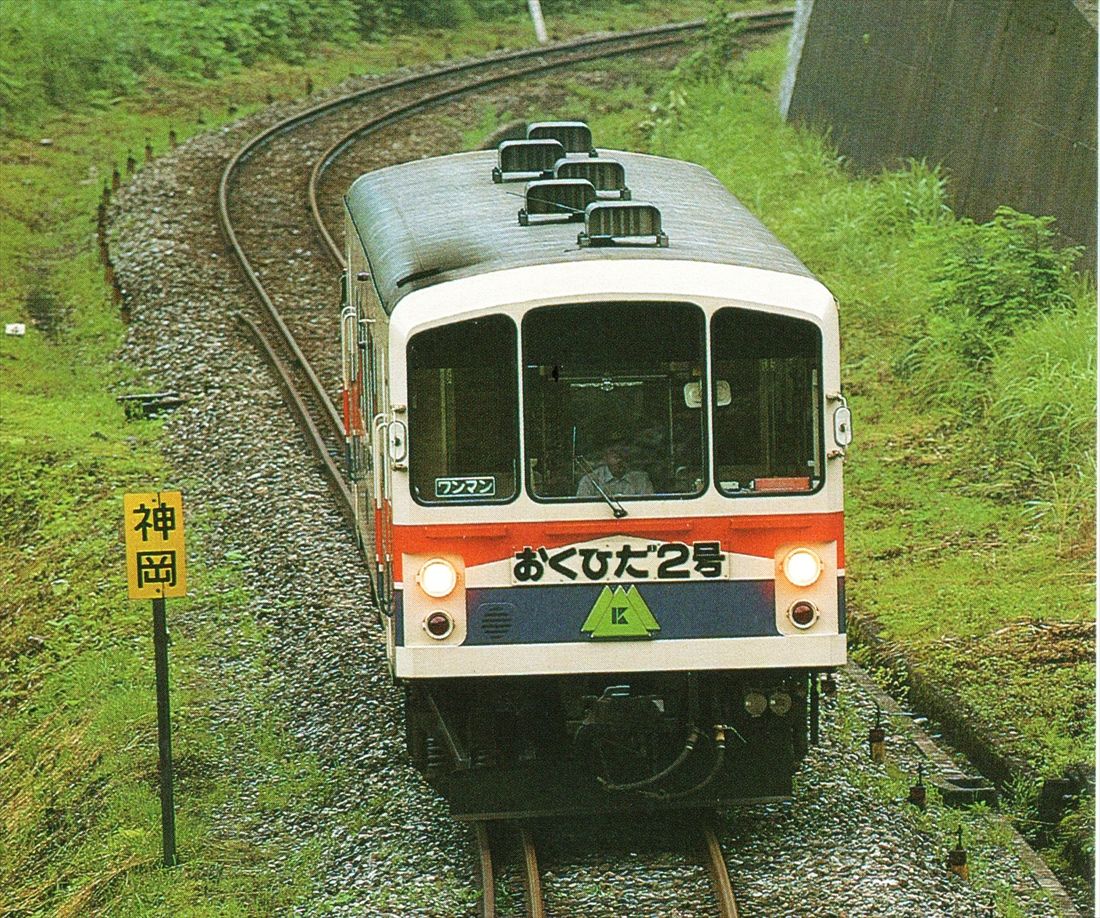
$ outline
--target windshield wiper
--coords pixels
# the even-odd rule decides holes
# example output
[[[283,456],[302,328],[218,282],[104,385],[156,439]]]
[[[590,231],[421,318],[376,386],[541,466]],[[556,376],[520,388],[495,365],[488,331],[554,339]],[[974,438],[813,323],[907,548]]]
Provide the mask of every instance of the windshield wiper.
[[[580,456],[576,456],[575,459],[580,464],[599,494],[611,508],[616,519],[619,519],[627,516],[627,511],[618,500],[613,497],[605,490],[596,477],[595,470],[587,460]]]

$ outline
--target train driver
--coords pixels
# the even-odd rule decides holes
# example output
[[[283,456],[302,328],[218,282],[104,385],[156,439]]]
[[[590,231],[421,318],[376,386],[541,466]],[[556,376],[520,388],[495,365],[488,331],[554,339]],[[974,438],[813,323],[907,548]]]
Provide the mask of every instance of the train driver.
[[[600,497],[600,489],[612,497],[650,495],[654,493],[653,485],[649,476],[644,470],[628,468],[628,451],[624,443],[616,442],[608,446],[603,455],[603,464],[593,469],[580,479],[577,492],[578,497]]]

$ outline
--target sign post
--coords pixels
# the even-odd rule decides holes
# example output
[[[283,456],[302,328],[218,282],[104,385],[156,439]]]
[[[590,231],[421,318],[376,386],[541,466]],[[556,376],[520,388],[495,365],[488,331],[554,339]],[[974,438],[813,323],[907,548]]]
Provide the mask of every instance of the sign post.
[[[186,596],[186,570],[182,497],[179,491],[129,493],[124,496],[124,525],[126,546],[128,591],[130,599],[152,599],[157,700],[159,778],[162,818],[162,842],[164,866],[177,865],[175,837],[168,669],[168,641],[165,598]]]

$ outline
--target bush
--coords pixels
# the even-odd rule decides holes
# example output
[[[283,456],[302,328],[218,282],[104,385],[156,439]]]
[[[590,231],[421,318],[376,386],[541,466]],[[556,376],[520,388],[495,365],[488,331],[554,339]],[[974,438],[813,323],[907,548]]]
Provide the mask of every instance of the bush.
[[[996,389],[988,378],[998,354],[1008,348],[1013,335],[1048,316],[1074,309],[1074,263],[1081,251],[1075,248],[1056,248],[1052,217],[1034,217],[1002,206],[988,224],[963,219],[941,228],[920,227],[916,230],[923,243],[939,250],[940,266],[932,278],[930,303],[898,365],[903,374],[910,376],[918,394],[971,421],[983,414]]]
[[[402,0],[397,7],[400,18],[415,24],[431,28],[451,28],[459,26],[473,19],[473,12],[466,0],[436,0],[436,2],[423,2],[423,0]]]
[[[959,460],[988,468],[991,492],[1024,497],[1031,514],[1047,519],[1063,552],[1076,553],[1089,549],[1094,520],[1096,336],[1095,298],[1090,285],[1071,270],[1080,250],[1056,247],[1051,218],[1040,218],[1001,208],[986,225],[963,220],[924,234],[927,245],[940,256],[941,265],[934,278],[928,312],[919,320],[920,332],[904,354],[899,366],[916,390],[967,431],[968,448]]]
[[[990,222],[981,225],[965,219],[958,223],[953,246],[948,249],[941,271],[935,281],[933,311],[965,317],[965,332],[959,339],[963,356],[977,369],[992,358],[1000,342],[1022,324],[1055,311],[1072,307],[1073,264],[1080,254],[1077,248],[1056,249],[1052,217],[1034,217],[1001,206]]]
[[[134,71],[131,65],[136,38],[134,20],[126,15],[121,4],[77,4],[69,0],[59,0],[53,3],[28,0],[23,3],[0,3],[0,46],[6,50],[0,57],[0,110],[7,121],[18,115],[37,113],[49,107],[63,107],[87,100],[91,93],[118,94],[133,84]]]
[[[991,397],[986,417],[988,437],[1002,454],[1025,458],[1030,469],[1037,474],[1062,474],[1087,467],[1095,437],[1096,317],[1089,299],[1084,298],[1076,310],[1063,310],[1035,321],[1031,326],[1020,330],[1005,344],[992,363],[990,379]]]
[[[713,5],[707,17],[705,26],[697,48],[677,65],[674,71],[674,80],[688,84],[695,83],[714,84],[728,76],[731,65],[739,48],[742,26],[739,21],[731,19],[727,3],[718,0]]]

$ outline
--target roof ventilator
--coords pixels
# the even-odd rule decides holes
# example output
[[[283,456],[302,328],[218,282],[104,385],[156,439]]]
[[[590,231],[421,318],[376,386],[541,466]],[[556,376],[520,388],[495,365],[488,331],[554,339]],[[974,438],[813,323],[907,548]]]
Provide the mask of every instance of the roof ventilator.
[[[583,220],[587,206],[596,201],[596,191],[589,181],[582,179],[552,179],[529,182],[525,190],[525,205],[519,212],[519,223],[524,226],[534,223],[557,223]]]
[[[585,122],[579,121],[532,122],[528,127],[526,136],[528,140],[542,139],[554,139],[561,143],[567,153],[586,154],[591,157],[597,157],[597,152],[593,145],[591,130]]]
[[[585,230],[578,234],[578,246],[641,245],[667,247],[669,243],[667,235],[662,231],[660,210],[653,204],[606,201],[598,201],[588,206],[585,211]]]
[[[565,150],[561,143],[555,140],[521,140],[502,142],[498,148],[498,159],[499,165],[493,168],[492,176],[495,183],[551,177],[554,163],[565,155]]]
[[[599,196],[616,197],[622,200],[631,200],[631,193],[625,182],[625,169],[619,161],[604,158],[583,160],[563,158],[554,163],[554,179],[585,179],[593,185]]]

